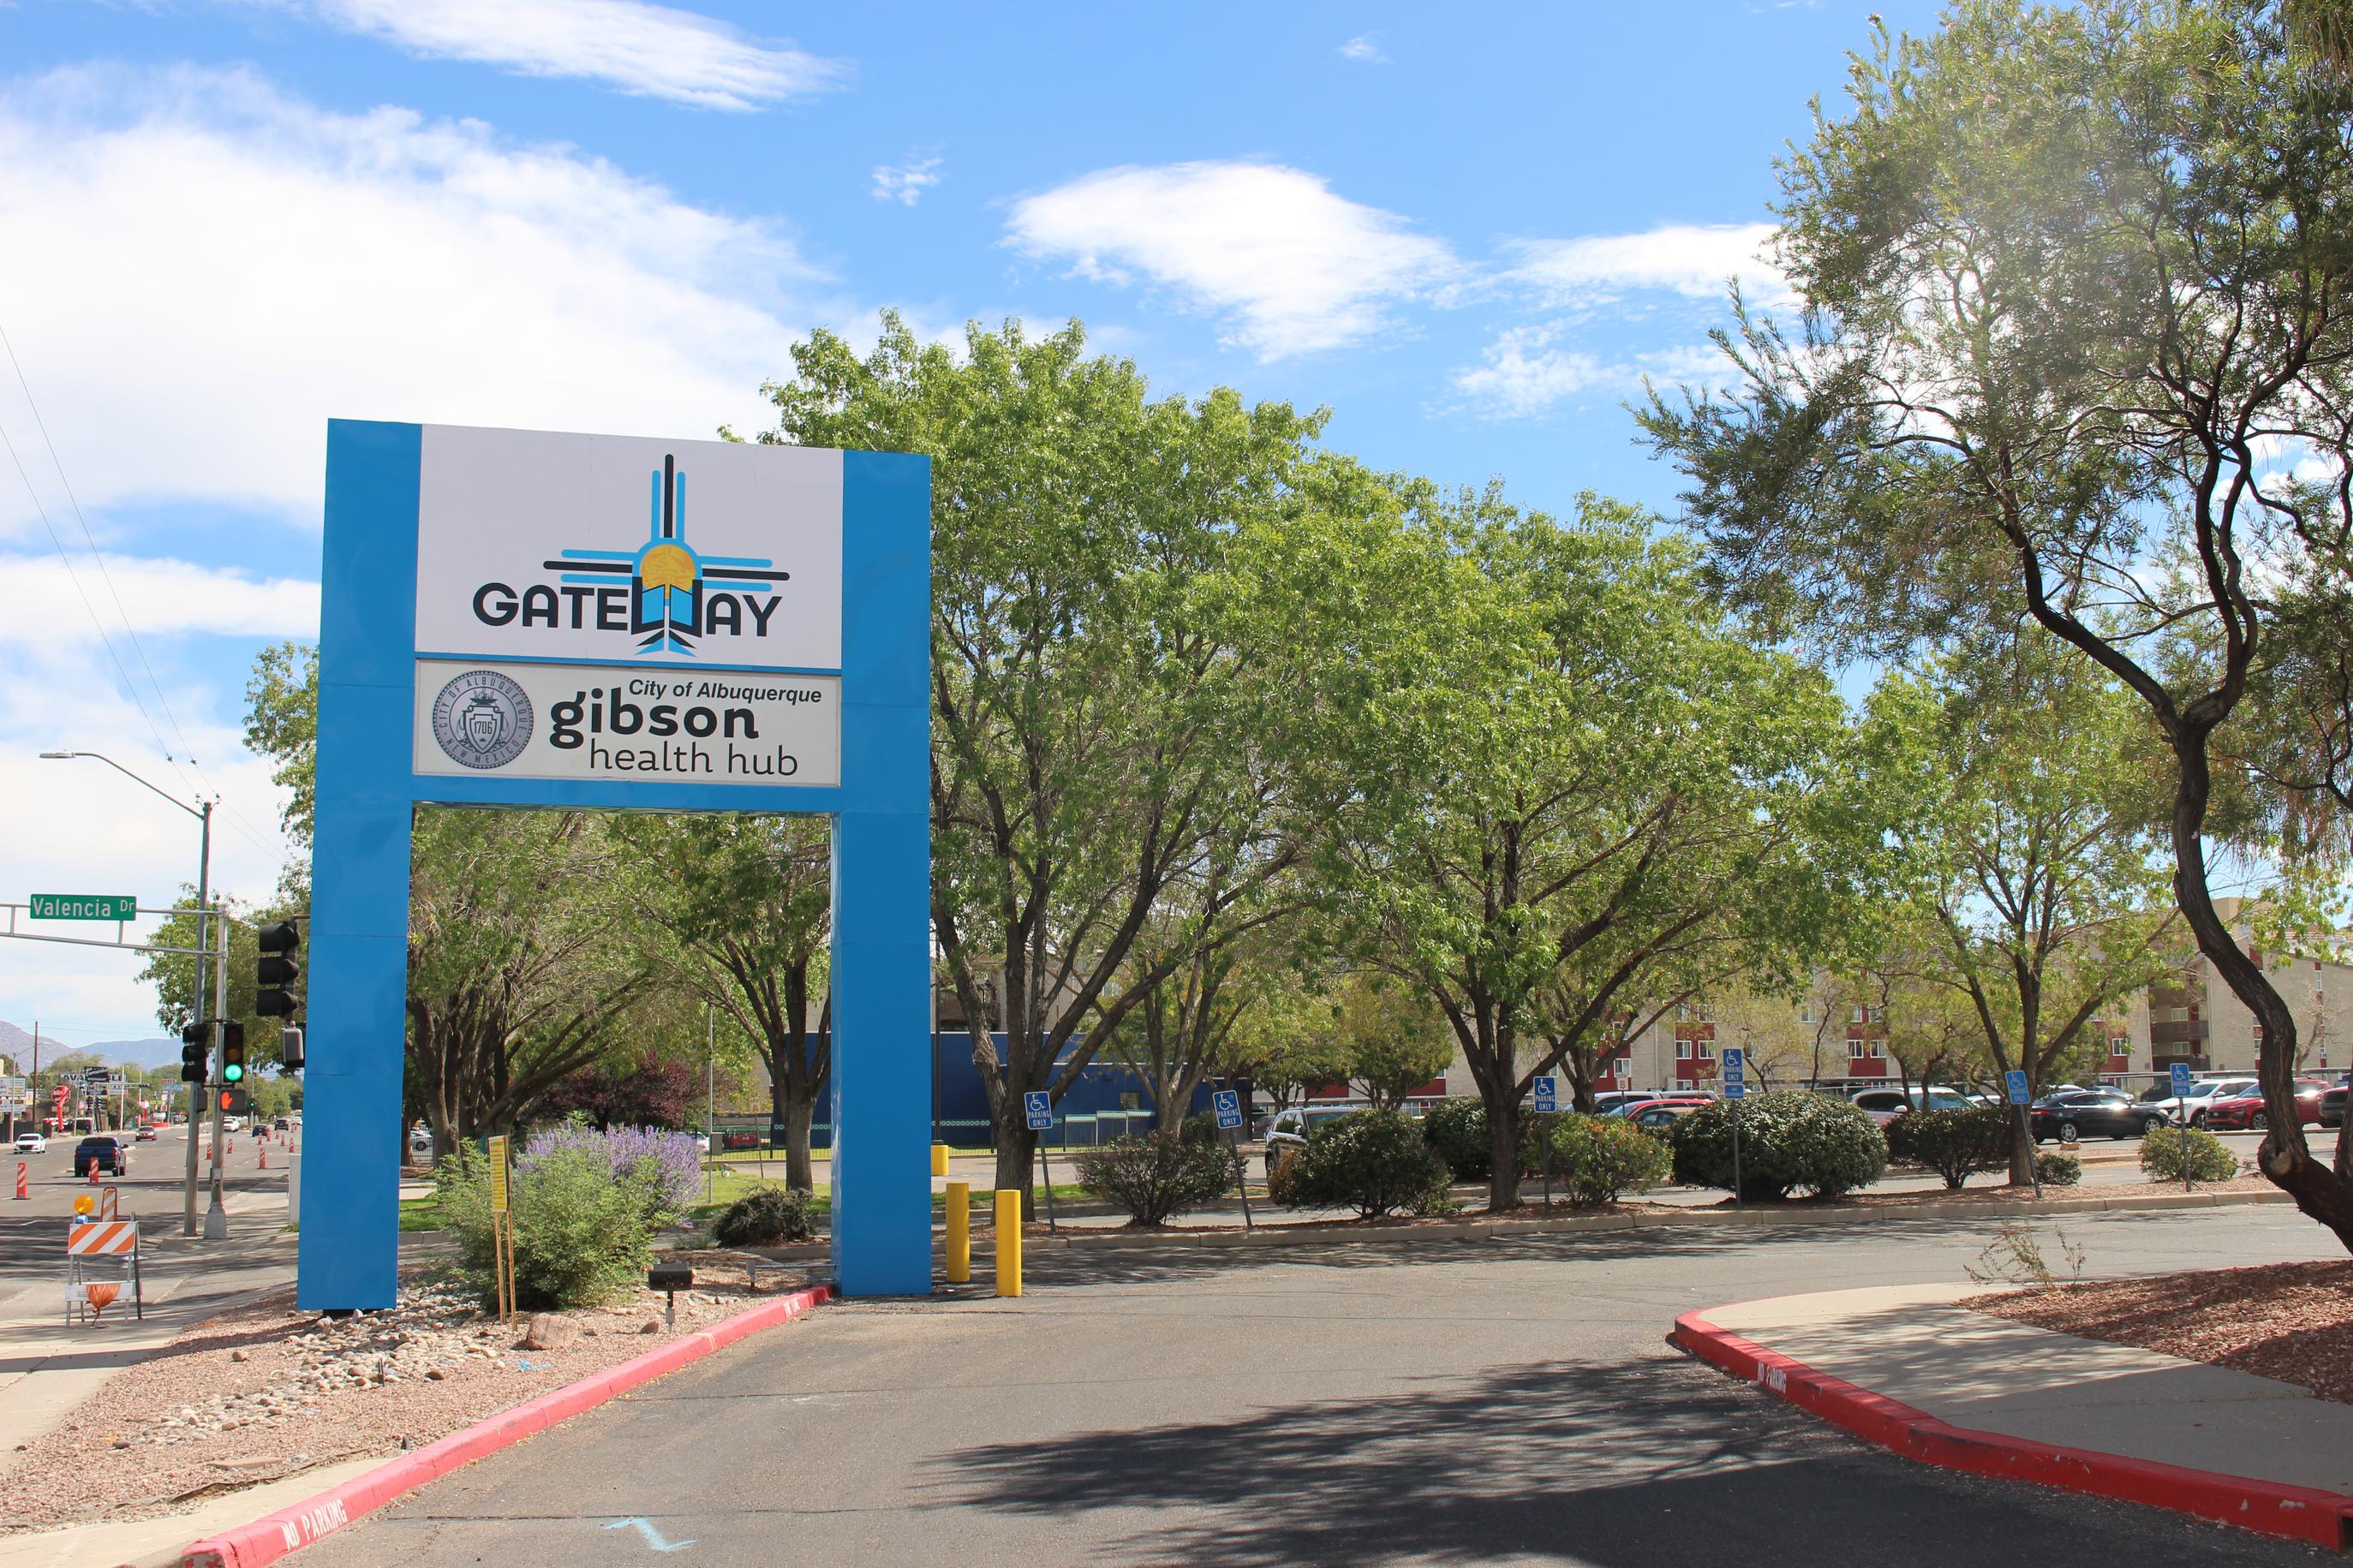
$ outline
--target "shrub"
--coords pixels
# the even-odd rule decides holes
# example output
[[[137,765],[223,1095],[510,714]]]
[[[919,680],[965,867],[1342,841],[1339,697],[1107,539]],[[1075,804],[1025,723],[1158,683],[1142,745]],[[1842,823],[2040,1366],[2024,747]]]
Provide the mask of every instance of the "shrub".
[[[1281,1206],[1293,1207],[1304,1206],[1304,1201],[1298,1196],[1298,1181],[1299,1157],[1297,1149],[1285,1147],[1268,1172],[1267,1190],[1270,1201]]]
[[[815,1235],[807,1194],[777,1185],[761,1184],[731,1204],[713,1224],[712,1237],[716,1244],[726,1247],[765,1246],[807,1241]]]
[[[1346,1206],[1368,1219],[1396,1211],[1431,1212],[1447,1193],[1451,1176],[1446,1163],[1425,1141],[1420,1128],[1401,1111],[1369,1110],[1328,1121],[1312,1131],[1279,1199],[1288,1206]]]
[[[1482,1102],[1475,1098],[1450,1098],[1430,1106],[1423,1121],[1422,1131],[1426,1141],[1445,1163],[1455,1181],[1483,1182],[1491,1176],[1493,1163],[1487,1117]]]
[[[2081,1183],[2083,1171],[2082,1160],[2077,1156],[2057,1152],[2037,1153],[2034,1169],[2037,1178],[2043,1185],[2072,1186]]]
[[[646,1191],[657,1200],[646,1217],[650,1220],[669,1215],[693,1202],[702,1187],[702,1165],[707,1150],[695,1134],[648,1127],[621,1127],[599,1130],[575,1120],[532,1134],[517,1160],[518,1173],[531,1170],[542,1160],[563,1150],[575,1151],[601,1164],[617,1182],[639,1171],[646,1176]]]
[[[1213,1139],[1198,1137],[1188,1129],[1155,1131],[1145,1137],[1123,1137],[1077,1153],[1075,1162],[1080,1184],[1092,1194],[1125,1208],[1134,1226],[1158,1226],[1172,1217],[1223,1195],[1234,1184],[1234,1160],[1228,1149]]]
[[[514,1174],[511,1188],[516,1304],[523,1310],[557,1310],[596,1304],[638,1282],[652,1259],[651,1226],[668,1204],[656,1173],[643,1161],[617,1177],[604,1162],[582,1148],[565,1147],[548,1152]],[[461,1272],[487,1309],[496,1302],[489,1163],[469,1143],[437,1168],[437,1201],[446,1228],[459,1244]]]
[[[1662,1141],[1624,1119],[1573,1114],[1552,1118],[1551,1139],[1555,1173],[1566,1183],[1574,1202],[1593,1205],[1614,1203],[1625,1192],[1646,1192],[1669,1174],[1672,1154]]]
[[[1926,1168],[1941,1176],[1948,1191],[1963,1187],[1968,1175],[2007,1163],[2013,1121],[2010,1113],[2000,1106],[1975,1106],[1967,1108],[1909,1110],[1894,1118],[1883,1133],[1891,1161]]]
[[[1799,1188],[1830,1198],[1876,1182],[1885,1170],[1887,1142],[1869,1114],[1848,1102],[1800,1090],[1776,1090],[1747,1097],[1739,1102],[1718,1100],[1681,1118],[1672,1129],[1672,1173],[1677,1181],[1731,1190],[1733,1185],[1731,1137],[1733,1107],[1738,1106],[1741,1161],[1740,1196],[1756,1199],[1780,1198]]]
[[[2239,1173],[2236,1156],[2213,1134],[2200,1129],[2165,1128],[2143,1137],[2140,1147],[2140,1166],[2152,1182],[2205,1181],[2217,1182],[2231,1180]]]

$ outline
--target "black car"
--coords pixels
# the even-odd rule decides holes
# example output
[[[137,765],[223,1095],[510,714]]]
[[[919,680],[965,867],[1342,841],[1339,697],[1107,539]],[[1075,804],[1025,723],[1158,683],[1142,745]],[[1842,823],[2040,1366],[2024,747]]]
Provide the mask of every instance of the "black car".
[[[86,1179],[94,1166],[106,1173],[120,1176],[127,1172],[127,1156],[121,1140],[112,1135],[97,1135],[83,1138],[77,1146],[73,1157],[73,1175],[78,1179]]]
[[[2348,1089],[2341,1086],[2325,1091],[2320,1099],[2318,1109],[2318,1125],[2323,1128],[2338,1128],[2344,1124]]]
[[[2169,1125],[2165,1112],[2138,1101],[2124,1091],[2105,1089],[2074,1090],[2048,1095],[2030,1107],[2030,1125],[2034,1141],[2075,1142],[2086,1135],[2123,1138],[2143,1136],[2151,1130]]]

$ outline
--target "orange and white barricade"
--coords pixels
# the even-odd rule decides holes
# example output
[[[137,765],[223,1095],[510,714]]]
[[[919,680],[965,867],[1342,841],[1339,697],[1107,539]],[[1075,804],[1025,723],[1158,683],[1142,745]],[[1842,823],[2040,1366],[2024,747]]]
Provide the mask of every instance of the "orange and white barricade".
[[[67,1325],[80,1321],[93,1321],[129,1288],[135,1316],[143,1320],[143,1300],[138,1226],[136,1219],[108,1218],[69,1222],[65,1289]]]

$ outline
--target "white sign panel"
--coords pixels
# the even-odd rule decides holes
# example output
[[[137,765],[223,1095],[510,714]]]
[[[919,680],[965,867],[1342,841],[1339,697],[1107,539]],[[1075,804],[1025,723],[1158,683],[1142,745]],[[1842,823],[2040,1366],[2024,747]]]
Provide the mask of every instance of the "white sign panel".
[[[841,665],[842,458],[839,451],[712,441],[679,441],[428,426],[422,428],[415,646],[419,655],[644,661],[675,668],[838,669]]]
[[[632,667],[419,660],[417,666],[413,766],[419,774],[779,786],[837,786],[840,780],[840,678]]]

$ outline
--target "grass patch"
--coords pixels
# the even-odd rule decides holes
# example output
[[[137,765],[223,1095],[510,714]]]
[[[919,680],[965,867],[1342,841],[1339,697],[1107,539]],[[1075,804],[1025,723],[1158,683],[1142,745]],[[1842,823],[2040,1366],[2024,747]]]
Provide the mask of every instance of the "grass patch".
[[[398,1230],[403,1233],[439,1230],[444,1226],[436,1194],[419,1198],[403,1201],[399,1205]]]

